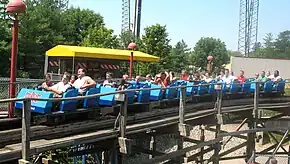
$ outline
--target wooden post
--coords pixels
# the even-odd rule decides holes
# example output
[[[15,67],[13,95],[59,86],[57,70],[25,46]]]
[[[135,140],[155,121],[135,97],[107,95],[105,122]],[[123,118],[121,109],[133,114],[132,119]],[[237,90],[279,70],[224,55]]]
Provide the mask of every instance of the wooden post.
[[[124,164],[126,160],[126,153],[127,155],[130,151],[130,147],[127,142],[128,142],[128,139],[124,136],[126,135],[126,131],[127,113],[127,109],[128,101],[127,96],[126,94],[122,95],[124,96],[122,100],[119,101],[121,101],[120,114],[120,124],[119,122],[120,130],[120,136],[118,140],[119,142],[120,149],[121,155],[121,159],[118,163]]]
[[[288,147],[288,164],[290,164],[290,144]]]
[[[201,134],[200,137],[200,141],[203,142],[204,142],[205,138],[205,129],[204,125],[200,125]],[[204,150],[204,147],[201,147],[200,150],[200,154],[199,163],[203,164],[204,162],[203,163],[203,158],[204,152],[203,154]]]
[[[150,138],[151,137],[150,141],[150,145],[149,149],[153,152],[157,151],[156,150],[156,149],[155,135],[154,134],[151,134]],[[149,160],[150,159],[154,157],[154,154],[150,154],[149,156]]]
[[[23,105],[22,120],[22,162],[25,161],[29,161],[30,153],[30,130],[31,112],[31,101],[29,100],[25,100],[27,101],[23,101]]]
[[[257,128],[257,122],[256,122],[258,118],[258,109],[260,89],[260,83],[256,82],[255,83],[254,103],[254,108],[252,113],[252,117],[253,118],[249,119],[248,125],[249,129],[253,129]],[[252,156],[255,151],[255,141],[256,133],[248,133],[247,135],[248,137],[247,144],[246,155],[248,161]],[[255,162],[255,157],[253,157],[253,161],[250,162]]]
[[[180,94],[179,111],[179,126],[184,126],[185,124],[185,111],[184,106],[185,108],[185,104],[186,94],[185,96],[186,87],[181,87],[180,90]],[[180,135],[180,131],[178,137],[177,142],[178,150],[184,149],[183,148],[184,138]],[[183,155],[181,158],[180,156],[180,162],[183,163],[185,159],[184,159]]]
[[[127,99],[127,95],[125,93],[124,97],[124,101],[121,102],[120,113],[120,136],[124,138],[125,138],[126,132],[126,127],[127,111],[127,103],[128,103]]]
[[[222,84],[217,84],[216,87],[215,87],[218,93],[217,94],[217,100],[216,105],[217,115],[216,113],[217,120],[216,129],[215,138],[218,138],[219,133],[220,135],[221,129],[221,125],[223,122],[221,111],[222,107],[222,93],[223,87],[222,89]],[[213,163],[214,164],[218,164],[219,162],[219,154],[221,146],[220,142],[216,143],[218,144],[215,144]]]

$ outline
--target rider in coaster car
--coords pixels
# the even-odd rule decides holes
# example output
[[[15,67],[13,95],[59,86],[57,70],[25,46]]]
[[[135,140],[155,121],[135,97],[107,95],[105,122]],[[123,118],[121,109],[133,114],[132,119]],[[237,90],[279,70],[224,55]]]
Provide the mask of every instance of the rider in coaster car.
[[[37,90],[44,90],[46,88],[53,86],[53,84],[51,76],[49,73],[47,73],[43,76],[45,76],[45,81],[37,86]]]
[[[85,69],[81,68],[79,68],[78,71],[78,79],[74,81],[73,86],[74,87],[78,89],[79,96],[80,95],[84,95],[88,88],[91,88],[96,86],[96,82],[91,78],[92,77],[86,76],[86,72]]]
[[[72,76],[68,73],[65,73],[63,76],[61,81],[54,85],[50,87],[46,87],[45,85],[45,89],[48,91],[52,91],[51,92],[55,93],[54,97],[62,97],[62,94],[72,87],[69,82],[71,77]]]
[[[112,73],[108,72],[106,74],[106,79],[103,83],[103,86],[106,87],[111,87],[116,88],[117,87],[116,82],[115,83],[112,79]]]

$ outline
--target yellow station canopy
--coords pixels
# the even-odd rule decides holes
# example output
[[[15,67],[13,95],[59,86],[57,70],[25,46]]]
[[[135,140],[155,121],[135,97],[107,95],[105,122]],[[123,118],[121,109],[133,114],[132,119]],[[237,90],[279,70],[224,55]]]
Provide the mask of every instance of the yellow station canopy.
[[[47,51],[46,52],[46,56],[63,57],[72,57],[93,58],[106,59],[125,60],[129,60],[130,58],[131,51],[127,50],[110,49],[104,48],[83,47],[77,46],[73,46],[59,45]],[[155,62],[160,60],[160,58],[155,56],[151,55],[138,51],[134,51],[134,61]]]

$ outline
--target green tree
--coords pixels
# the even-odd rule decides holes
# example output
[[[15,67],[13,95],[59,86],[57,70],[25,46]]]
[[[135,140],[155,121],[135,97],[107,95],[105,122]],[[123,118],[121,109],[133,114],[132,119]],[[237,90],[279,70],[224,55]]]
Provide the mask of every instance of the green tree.
[[[274,37],[272,33],[267,33],[265,37],[263,38],[264,42],[264,48],[273,48],[274,46]]]
[[[190,48],[188,48],[188,45],[183,41],[185,40],[180,40],[171,50],[170,59],[171,65],[170,63],[171,69],[175,72],[180,72],[185,69],[190,64],[188,58],[189,60],[189,54]]]
[[[168,37],[166,26],[163,26],[159,24],[157,24],[145,28],[144,31],[145,33],[142,37],[142,39],[138,45],[140,50],[143,52],[148,53],[148,54],[160,57],[160,61],[157,63],[148,63],[142,64],[141,69],[142,74],[148,73],[152,73],[153,74],[161,71],[165,69],[170,69],[170,63],[169,58],[171,47],[169,44],[170,40]]]
[[[87,36],[85,37],[83,42],[82,45],[85,46],[91,47],[108,48],[116,48],[120,47],[119,42],[119,41],[116,35],[113,35],[113,30],[107,28],[103,26],[101,27],[97,27],[89,29],[88,32]]]
[[[290,31],[288,30],[280,32],[276,40],[275,41],[274,46],[275,44],[275,50],[279,52],[277,53],[282,53],[286,58],[286,56],[289,57],[287,52],[289,52],[290,46]]]
[[[228,63],[229,62],[229,58],[225,43],[220,40],[221,39],[217,39],[210,37],[204,37],[206,38],[201,38],[196,44],[194,48],[193,59],[193,65],[197,67],[201,67],[203,69],[201,70],[206,70],[207,64],[207,56],[212,56],[214,57],[213,66],[214,70],[216,70],[222,68],[223,65]]]
[[[99,14],[98,14],[93,11],[86,9],[74,8],[70,8],[62,13],[62,18],[64,23],[64,27],[62,31],[62,34],[66,40],[66,44],[76,45],[80,45],[86,36],[88,35],[89,29],[94,28],[100,28],[104,26],[104,21],[103,17]]]
[[[0,63],[1,67],[0,72],[0,76],[5,76],[5,78],[8,74],[9,72],[10,61],[9,63],[10,52],[9,54],[11,47],[10,45],[11,41],[11,33],[8,27],[8,22],[2,19],[0,19],[0,32],[1,30],[0,37],[0,59],[1,57]]]
[[[120,45],[121,47],[119,48],[123,49],[127,49],[127,48],[129,44],[129,43],[133,42],[137,42],[136,41],[134,34],[130,31],[124,31],[119,35],[120,41]]]
[[[19,53],[22,57],[19,58],[19,64],[23,65],[24,71],[33,71],[32,75],[36,75],[41,76],[42,72],[44,65],[44,53],[49,49],[58,44],[64,43],[64,38],[61,33],[63,29],[64,25],[61,16],[62,9],[59,1],[51,0],[31,0],[26,3],[27,7],[27,11],[25,16],[21,20],[21,24],[19,32]]]

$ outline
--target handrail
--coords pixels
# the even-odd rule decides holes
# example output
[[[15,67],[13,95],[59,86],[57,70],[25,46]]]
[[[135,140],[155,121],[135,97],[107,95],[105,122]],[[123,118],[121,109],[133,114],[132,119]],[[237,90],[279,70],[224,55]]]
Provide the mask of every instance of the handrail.
[[[160,88],[144,88],[140,89],[130,89],[119,91],[103,93],[94,94],[86,96],[81,96],[65,98],[14,98],[4,99],[0,100],[0,103],[14,102],[17,101],[26,101],[30,100],[41,101],[48,101],[55,102],[60,101],[77,100],[81,100],[89,98],[93,98],[103,96],[115,94],[124,94],[128,92],[144,91],[149,90],[160,90]],[[197,84],[189,86],[176,86],[164,88],[161,89],[173,89],[184,88],[188,88],[202,86],[217,85],[221,85],[225,83],[219,82],[218,83],[206,84]],[[245,84],[252,84],[257,83],[262,84],[265,82],[249,82],[247,83],[242,83]]]
[[[84,96],[71,97],[67,98],[17,98],[1,99],[0,102],[1,103],[13,102],[18,101],[26,101],[30,100],[39,101],[48,101],[55,102],[60,101],[77,100],[81,100],[89,98],[93,98],[103,96],[115,94],[124,94],[128,92],[144,91],[149,90],[160,90],[160,88],[142,88],[143,89],[130,89],[119,91],[109,92],[105,93],[101,93]],[[171,89],[188,88],[201,86],[216,85],[221,85],[225,83],[217,82],[219,83],[205,84],[197,84],[189,86],[176,86],[164,88],[161,88],[162,89]],[[242,83],[245,84],[250,84],[259,83],[261,84],[265,82],[250,82],[248,83]]]

